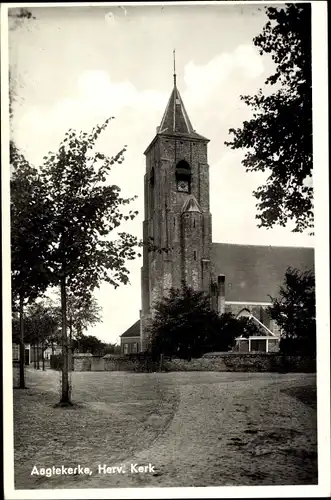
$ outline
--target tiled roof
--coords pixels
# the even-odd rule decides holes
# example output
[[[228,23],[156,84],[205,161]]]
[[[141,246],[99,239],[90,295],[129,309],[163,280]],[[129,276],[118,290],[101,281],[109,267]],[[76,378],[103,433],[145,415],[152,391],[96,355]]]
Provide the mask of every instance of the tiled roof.
[[[258,302],[270,302],[269,294],[273,297],[277,296],[279,291],[279,287],[283,284],[285,272],[288,267],[295,267],[302,271],[308,269],[314,271],[314,249],[301,247],[279,247],[213,243],[211,256],[214,270],[216,276],[222,274],[225,276],[225,301]]]
[[[140,335],[140,320],[138,320],[121,335],[121,337],[139,337]]]
[[[183,137],[185,137],[208,140],[199,134],[196,133],[193,127],[186,111],[181,96],[175,84],[160,125],[158,129],[158,134],[173,135],[177,135]]]

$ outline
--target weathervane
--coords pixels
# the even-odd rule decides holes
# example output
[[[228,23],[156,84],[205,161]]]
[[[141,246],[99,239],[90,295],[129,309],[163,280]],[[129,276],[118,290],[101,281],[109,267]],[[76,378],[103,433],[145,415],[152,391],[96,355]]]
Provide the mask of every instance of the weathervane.
[[[173,59],[174,75],[173,73],[174,81],[174,86],[176,86],[176,68],[175,53],[175,49],[173,49]]]

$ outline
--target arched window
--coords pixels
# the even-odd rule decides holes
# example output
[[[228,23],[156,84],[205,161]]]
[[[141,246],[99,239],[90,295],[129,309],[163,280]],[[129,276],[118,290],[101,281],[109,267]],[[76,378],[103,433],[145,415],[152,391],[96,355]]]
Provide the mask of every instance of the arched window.
[[[176,179],[177,191],[186,193],[190,193],[191,189],[191,170],[190,165],[184,160],[182,160],[177,163],[176,168]]]

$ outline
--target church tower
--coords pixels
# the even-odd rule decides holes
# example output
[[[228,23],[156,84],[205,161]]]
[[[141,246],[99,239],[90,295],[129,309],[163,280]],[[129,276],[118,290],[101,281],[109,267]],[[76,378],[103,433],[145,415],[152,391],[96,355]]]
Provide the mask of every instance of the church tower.
[[[146,243],[150,238],[157,250],[151,251],[145,245],[143,250],[142,285],[142,305],[140,326],[142,351],[146,348],[146,340],[145,325],[153,313],[153,303],[165,296],[171,287],[179,288],[182,281],[196,290],[210,292],[211,278],[211,265],[210,260],[212,236],[211,231],[211,217],[209,203],[209,169],[207,157],[207,145],[209,140],[196,132],[192,126],[176,84],[176,76],[174,73],[174,86],[160,125],[157,129],[156,135],[146,150],[146,172],[144,178],[144,201],[145,207],[143,227],[143,238]],[[166,247],[169,252],[157,251]]]

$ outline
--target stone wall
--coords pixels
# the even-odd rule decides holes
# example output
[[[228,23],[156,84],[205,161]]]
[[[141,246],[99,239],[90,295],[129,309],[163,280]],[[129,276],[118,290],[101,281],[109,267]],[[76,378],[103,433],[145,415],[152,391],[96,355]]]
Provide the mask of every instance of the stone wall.
[[[165,358],[161,365],[145,355],[131,356],[107,355],[103,358],[104,362],[104,370],[109,371],[155,372],[158,371],[193,371],[244,372],[316,372],[316,363],[315,358],[307,356],[286,356],[279,353],[227,353],[217,353],[207,354],[200,358],[189,361],[175,358]],[[92,360],[90,364],[90,369],[94,370],[95,365]]]
[[[223,357],[219,356],[212,359],[204,358],[193,359],[190,361],[174,358],[170,360],[165,360],[162,364],[162,370],[165,371],[219,371],[223,372],[228,371]]]
[[[136,356],[122,356],[109,354],[104,357],[104,365],[106,371],[123,371],[146,372],[150,372],[159,371],[159,365],[157,362],[153,362],[150,357],[143,355],[139,354]]]
[[[92,354],[88,353],[78,353],[73,356],[73,371],[91,371],[92,359]],[[92,365],[95,366],[97,365]]]
[[[189,361],[177,359],[165,360],[163,364],[163,369],[167,371],[224,371],[247,372],[316,372],[316,362],[313,357],[293,356],[287,356],[277,353],[220,353],[218,354],[208,354],[201,358]]]
[[[316,363],[315,358],[307,356],[286,356],[279,353],[241,353],[228,352],[224,353],[215,353],[207,354],[200,358],[189,361],[175,358],[165,358],[161,364],[152,360],[148,355],[126,356],[113,354],[109,354],[103,357],[99,356],[86,355],[74,356],[74,371],[118,371],[141,372],[152,372],[163,371],[167,372],[176,371],[206,371],[229,372],[302,372],[311,373],[316,371]]]
[[[90,359],[91,364],[90,366],[90,370],[93,371],[104,371],[105,369],[105,360],[103,356],[92,356]]]

